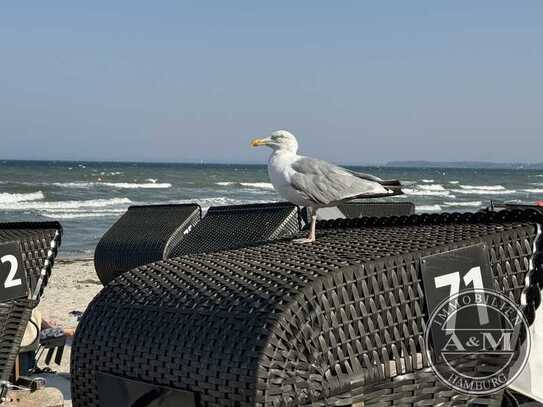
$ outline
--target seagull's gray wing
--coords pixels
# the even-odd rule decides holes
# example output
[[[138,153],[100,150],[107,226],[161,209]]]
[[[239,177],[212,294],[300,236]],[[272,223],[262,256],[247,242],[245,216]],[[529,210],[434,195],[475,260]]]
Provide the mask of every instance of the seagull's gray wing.
[[[301,157],[292,164],[292,169],[295,171],[290,180],[292,187],[317,204],[326,205],[358,197],[364,197],[385,196],[390,194],[386,188],[382,186],[379,182],[372,179],[362,178],[347,170],[322,160],[305,157]],[[369,176],[378,180],[378,177]]]

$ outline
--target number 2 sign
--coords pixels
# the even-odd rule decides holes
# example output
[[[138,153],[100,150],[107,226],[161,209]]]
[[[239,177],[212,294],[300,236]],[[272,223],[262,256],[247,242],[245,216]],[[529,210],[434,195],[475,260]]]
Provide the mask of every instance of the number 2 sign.
[[[28,297],[28,287],[21,253],[18,242],[9,242],[0,244],[0,302],[4,302],[15,299]]]

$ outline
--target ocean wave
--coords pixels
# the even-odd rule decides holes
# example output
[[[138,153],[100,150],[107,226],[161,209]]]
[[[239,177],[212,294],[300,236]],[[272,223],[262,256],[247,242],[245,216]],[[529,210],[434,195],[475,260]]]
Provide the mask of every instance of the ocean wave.
[[[101,182],[96,185],[104,185],[116,188],[127,189],[164,189],[171,188],[173,184],[167,183],[158,183],[154,182],[146,183],[117,183]]]
[[[117,217],[123,212],[113,211],[107,212],[100,212],[82,213],[78,213],[62,212],[58,213],[54,212],[47,212],[41,213],[41,215],[48,218],[59,219],[66,219],[64,220],[71,219],[91,218],[104,217]]]
[[[423,212],[432,212],[441,211],[442,209],[443,208],[439,205],[435,204],[436,205],[417,205],[416,207],[416,211]]]
[[[110,199],[102,199],[78,201],[55,201],[51,202],[37,201],[0,202],[0,210],[37,210],[50,211],[70,209],[86,208],[90,209],[120,206],[126,207],[133,202],[127,198],[112,198]]]
[[[267,182],[216,182],[216,185],[223,186],[240,186],[244,187],[262,189],[273,190],[274,188],[272,184]]]
[[[424,183],[432,183],[435,181],[432,179],[422,179],[420,180]]]
[[[127,189],[164,189],[171,188],[173,184],[167,183],[157,183],[155,179],[154,182],[140,183],[133,183],[111,182],[88,182],[80,181],[76,182],[52,183],[52,185],[59,187],[71,188],[86,189],[98,186],[105,186],[114,188]]]
[[[452,201],[454,202],[444,202],[444,205],[451,207],[481,207],[482,205],[482,201],[464,202],[456,202]]]
[[[543,189],[524,189],[521,191],[533,194],[543,194]]]
[[[518,191],[514,190],[509,190],[505,189],[501,190],[477,189],[454,189],[453,192],[456,193],[470,195],[509,195],[514,194]]]
[[[449,184],[451,184],[455,185],[460,183],[461,182],[457,180],[456,180],[449,181]]]
[[[9,193],[5,192],[0,194],[0,205],[5,204],[10,204],[14,203],[23,202],[36,201],[43,200],[45,197],[42,191],[36,191],[38,192],[26,193]]]
[[[260,200],[256,199],[240,199],[224,197],[209,197],[205,198],[188,199],[180,200],[171,200],[164,202],[160,202],[163,204],[180,204],[195,203],[201,206],[202,210],[205,211],[211,207],[217,206],[241,205],[248,204],[267,203],[276,202],[275,200],[271,199]]]
[[[406,195],[415,196],[435,196],[446,197],[455,198],[455,196],[451,194],[449,190],[430,190],[420,189],[420,187],[417,189],[404,188],[403,191]]]
[[[501,185],[483,186],[463,185],[459,185],[461,189],[470,190],[475,190],[494,191],[502,191],[507,189],[505,187]]]
[[[89,188],[95,185],[97,183],[93,182],[55,182],[50,184],[48,185],[50,185],[58,187],[71,188]]]
[[[444,191],[446,190],[442,185],[438,184],[432,184],[430,185],[422,185],[418,186],[419,189],[427,191]]]

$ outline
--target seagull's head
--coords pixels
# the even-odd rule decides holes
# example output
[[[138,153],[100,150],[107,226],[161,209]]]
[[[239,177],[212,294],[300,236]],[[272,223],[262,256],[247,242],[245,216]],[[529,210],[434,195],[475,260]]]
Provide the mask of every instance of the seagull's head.
[[[283,151],[287,152],[296,153],[298,149],[298,143],[294,135],[288,131],[284,130],[279,130],[271,133],[270,136],[265,138],[252,140],[251,145],[253,147],[263,146],[267,146],[271,148],[275,151]]]

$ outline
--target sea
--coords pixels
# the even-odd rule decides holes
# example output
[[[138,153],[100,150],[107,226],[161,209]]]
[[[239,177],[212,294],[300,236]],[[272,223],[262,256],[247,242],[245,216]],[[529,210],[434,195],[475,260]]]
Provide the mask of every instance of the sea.
[[[270,202],[281,200],[271,186],[265,165],[241,165],[141,163],[31,161],[0,161],[0,222],[58,220],[64,226],[64,237],[60,256],[67,258],[91,258],[96,245],[101,237],[126,210],[131,205],[197,202],[205,210],[212,206]],[[460,169],[380,167],[348,167],[354,170],[370,173],[385,179],[400,179],[405,185],[405,195],[388,199],[414,202],[418,213],[430,212],[475,211],[488,206],[491,202],[532,203],[543,199],[543,170]]]

